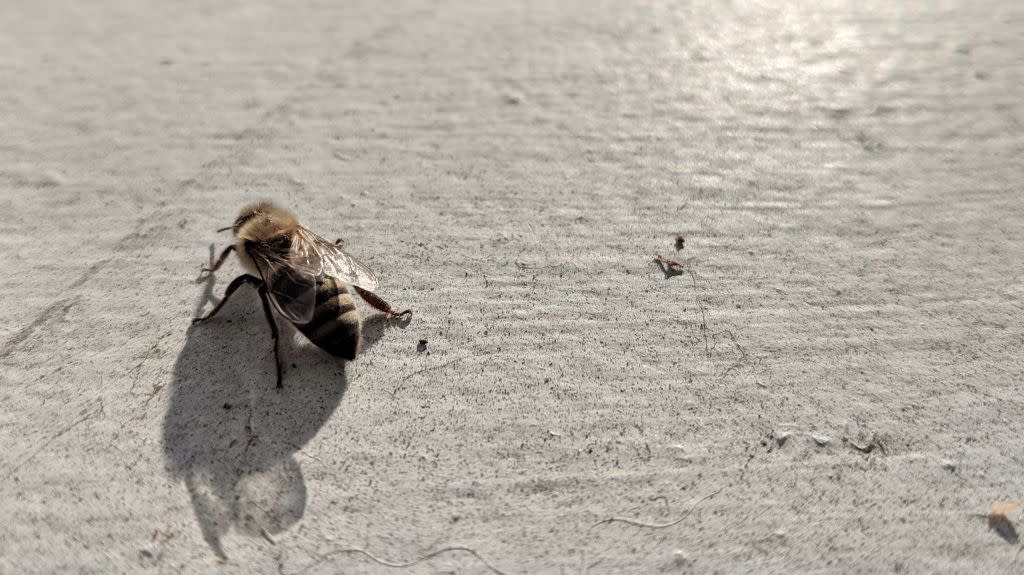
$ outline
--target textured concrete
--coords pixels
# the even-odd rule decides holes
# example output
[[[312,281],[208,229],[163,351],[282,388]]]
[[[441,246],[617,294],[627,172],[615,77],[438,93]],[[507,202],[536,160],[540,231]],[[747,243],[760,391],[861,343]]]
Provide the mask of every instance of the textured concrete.
[[[466,551],[452,550],[398,572],[346,548],[359,547],[389,562],[406,562],[447,546],[464,545],[505,573],[798,572],[1022,572],[1022,546],[989,527],[983,515],[994,501],[1024,498],[1024,327],[1021,323],[1024,268],[1024,4],[1014,1],[660,2],[267,2],[15,2],[0,15],[0,235],[5,267],[0,286],[0,572],[484,573],[488,566]],[[285,390],[274,390],[271,342],[254,292],[240,292],[216,321],[190,329],[190,318],[211,306],[240,267],[233,261],[208,284],[195,279],[241,204],[260,197],[287,204],[325,237],[337,237],[383,276],[382,297],[417,310],[408,326],[367,317],[365,353],[350,365],[326,356],[287,329]],[[655,251],[683,262],[686,272],[667,278],[652,261]],[[671,525],[660,529],[599,520],[615,516]]]

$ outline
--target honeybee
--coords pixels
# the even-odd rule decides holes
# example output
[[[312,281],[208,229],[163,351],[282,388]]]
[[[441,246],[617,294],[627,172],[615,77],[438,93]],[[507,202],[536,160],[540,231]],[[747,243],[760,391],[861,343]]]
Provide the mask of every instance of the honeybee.
[[[232,225],[218,231],[232,230],[235,242],[223,250],[212,267],[203,267],[203,274],[211,274],[220,268],[231,252],[235,252],[248,273],[235,278],[228,286],[222,299],[207,315],[193,319],[194,325],[215,316],[239,287],[247,283],[257,289],[273,337],[278,389],[282,386],[282,364],[280,356],[278,330],[272,309],[291,323],[312,342],[329,353],[348,360],[354,359],[360,342],[361,326],[354,300],[347,288],[351,286],[368,304],[392,317],[412,315],[411,308],[398,312],[387,302],[375,294],[379,283],[374,273],[341,247],[341,239],[333,243],[314,233],[300,223],[294,214],[267,202],[259,202],[244,207]]]

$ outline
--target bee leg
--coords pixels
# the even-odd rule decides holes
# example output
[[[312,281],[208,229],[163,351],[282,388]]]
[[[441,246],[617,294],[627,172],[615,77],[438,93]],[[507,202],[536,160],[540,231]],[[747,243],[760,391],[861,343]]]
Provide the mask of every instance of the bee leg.
[[[283,387],[282,378],[282,363],[280,358],[279,345],[279,334],[277,326],[272,313],[267,290],[265,284],[261,284],[258,289],[266,317],[271,330],[272,338],[274,342],[274,352],[276,368],[276,387],[279,389]]]
[[[221,267],[224,262],[232,251],[234,251],[235,247],[233,244],[224,249],[212,267],[204,267],[200,270],[204,274],[211,274]]]
[[[228,286],[225,291],[224,295],[218,304],[206,316],[194,318],[192,323],[195,324],[208,320],[218,313],[235,291],[244,284],[249,284],[261,289],[264,283],[253,275],[245,274],[234,279]]]
[[[397,312],[389,303],[374,293],[354,285],[352,286],[356,292],[368,303],[373,307],[393,317],[397,317],[405,315],[412,316],[412,309],[407,309],[401,312]]]

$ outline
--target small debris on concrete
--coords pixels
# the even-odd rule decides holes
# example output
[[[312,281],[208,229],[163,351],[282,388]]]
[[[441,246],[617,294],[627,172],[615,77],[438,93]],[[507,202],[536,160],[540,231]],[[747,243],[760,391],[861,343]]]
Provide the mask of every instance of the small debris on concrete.
[[[684,270],[683,264],[675,260],[668,259],[656,252],[654,261],[658,263],[666,277],[669,277],[682,274]]]
[[[674,566],[679,567],[688,567],[692,565],[692,560],[689,555],[686,551],[679,549],[675,549],[672,554],[672,562]]]
[[[1007,542],[1015,544],[1019,542],[1020,538],[1013,522],[1013,518],[1021,508],[1021,501],[1017,500],[1012,500],[1008,501],[998,501],[992,504],[987,515],[988,526]]]
[[[843,438],[843,442],[849,445],[853,448],[865,454],[869,454],[877,450],[878,451],[885,452],[885,448],[878,439],[874,437],[866,443],[853,440],[849,438]]]
[[[785,432],[773,432],[773,438],[776,443],[779,447],[782,447],[792,435],[792,432],[785,431]]]

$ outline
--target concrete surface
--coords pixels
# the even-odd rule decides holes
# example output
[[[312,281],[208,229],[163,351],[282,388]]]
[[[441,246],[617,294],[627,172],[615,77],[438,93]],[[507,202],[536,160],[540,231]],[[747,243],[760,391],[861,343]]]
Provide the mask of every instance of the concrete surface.
[[[359,547],[389,563],[407,562],[447,546],[465,546],[505,573],[802,572],[1024,572],[1022,546],[989,527],[984,516],[992,502],[1024,498],[1022,274],[1024,270],[1024,4],[1014,1],[652,2],[390,2],[77,2],[5,2],[0,29],[0,237],[6,270],[0,282],[0,572],[485,573],[489,567],[467,551],[450,550],[399,571],[345,548]],[[275,391],[270,341],[255,293],[241,292],[218,321],[190,330],[189,319],[214,303],[239,267],[234,261],[209,284],[195,281],[239,206],[260,197],[291,206],[315,231],[338,237],[385,278],[380,295],[417,311],[408,326],[367,319],[368,349],[349,366],[324,355],[288,330],[286,389]],[[686,273],[667,278],[652,261],[655,251],[684,262]],[[622,516],[667,527],[596,522]]]

